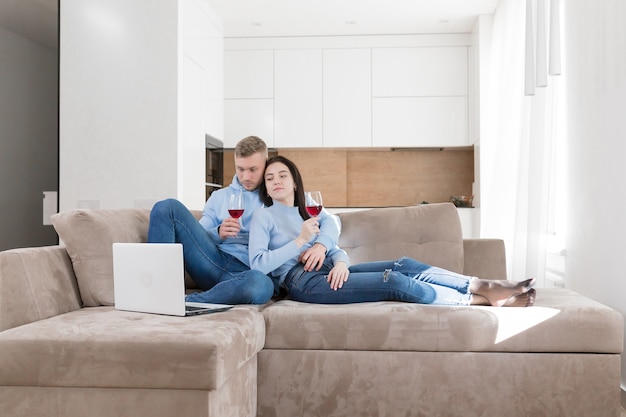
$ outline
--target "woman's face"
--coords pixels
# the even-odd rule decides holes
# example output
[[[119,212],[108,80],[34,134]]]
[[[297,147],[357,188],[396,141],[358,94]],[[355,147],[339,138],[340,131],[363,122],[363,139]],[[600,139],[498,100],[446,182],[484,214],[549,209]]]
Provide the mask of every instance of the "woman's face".
[[[264,179],[268,195],[274,200],[288,206],[294,206],[294,194],[295,186],[293,178],[289,169],[286,165],[280,162],[276,162],[266,167]]]

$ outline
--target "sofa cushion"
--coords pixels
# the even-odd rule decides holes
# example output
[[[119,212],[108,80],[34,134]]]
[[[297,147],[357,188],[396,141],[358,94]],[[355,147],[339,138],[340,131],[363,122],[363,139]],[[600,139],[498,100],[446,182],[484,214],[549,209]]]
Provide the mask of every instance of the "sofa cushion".
[[[52,216],[52,222],[70,257],[84,306],[101,306],[114,305],[112,246],[113,242],[145,242],[147,238],[150,211],[143,209],[119,209],[115,210],[70,210]]]
[[[111,307],[90,307],[0,332],[0,386],[88,387],[196,389],[207,390],[217,389],[231,376],[264,347],[264,324],[262,316],[256,307],[239,306],[225,312],[187,317],[177,317],[119,311]]]
[[[543,288],[538,290],[534,307],[525,308],[476,306],[458,307],[436,306],[396,302],[381,302],[344,305],[321,305],[301,303],[290,300],[279,301],[263,309],[266,325],[266,349],[415,351],[460,351],[535,352],[572,352],[621,353],[623,346],[623,317],[619,312],[570,290],[558,288]]]
[[[374,209],[355,212],[343,212],[337,214],[342,224],[342,232],[339,239],[339,246],[347,252],[352,264],[370,261],[391,260],[406,256],[428,264],[444,268],[462,274],[464,266],[462,230],[458,214],[454,205],[450,203],[439,203],[414,206]]]

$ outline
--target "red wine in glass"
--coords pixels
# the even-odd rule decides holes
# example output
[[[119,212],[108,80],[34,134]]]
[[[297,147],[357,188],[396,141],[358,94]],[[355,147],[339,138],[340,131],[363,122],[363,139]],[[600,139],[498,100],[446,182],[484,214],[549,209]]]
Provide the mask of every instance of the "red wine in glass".
[[[244,213],[244,209],[229,209],[228,211],[231,216],[232,217],[236,219],[240,218],[243,214]]]
[[[313,217],[317,216],[321,213],[323,206],[321,192],[317,191],[305,192],[306,205],[306,209],[310,216]]]
[[[239,191],[231,194],[229,199],[228,212],[233,218],[238,219],[243,215],[245,207],[244,206],[244,201],[243,192]],[[239,237],[237,234],[235,237]]]
[[[243,192],[239,191],[240,192],[233,192],[230,196],[228,207],[228,211],[231,216],[236,219],[240,218],[244,212],[244,201]]]
[[[323,206],[321,205],[308,205],[307,204],[306,209],[310,216],[314,217],[318,215],[319,215],[322,210]]]

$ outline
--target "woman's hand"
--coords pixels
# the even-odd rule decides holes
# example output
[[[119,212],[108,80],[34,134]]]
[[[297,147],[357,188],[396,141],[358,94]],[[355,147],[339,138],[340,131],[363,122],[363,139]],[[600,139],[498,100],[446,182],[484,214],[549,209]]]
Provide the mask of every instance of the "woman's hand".
[[[308,219],[303,222],[300,235],[295,239],[298,248],[302,247],[303,245],[307,243],[312,239],[314,235],[319,234],[320,231],[318,217],[314,217]]]
[[[349,277],[349,271],[346,263],[342,262],[337,262],[333,268],[332,268],[327,277],[327,280],[330,284],[331,289],[336,291],[343,286],[343,283],[347,281]]]

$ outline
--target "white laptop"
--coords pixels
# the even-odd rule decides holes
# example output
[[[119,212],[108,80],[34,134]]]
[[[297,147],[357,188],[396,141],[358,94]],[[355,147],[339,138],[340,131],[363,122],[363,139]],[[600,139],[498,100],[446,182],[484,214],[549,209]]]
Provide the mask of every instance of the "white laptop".
[[[178,243],[113,243],[113,261],[115,308],[121,310],[179,316],[187,316],[225,311],[233,307],[232,305],[185,302],[184,266],[182,245]]]

